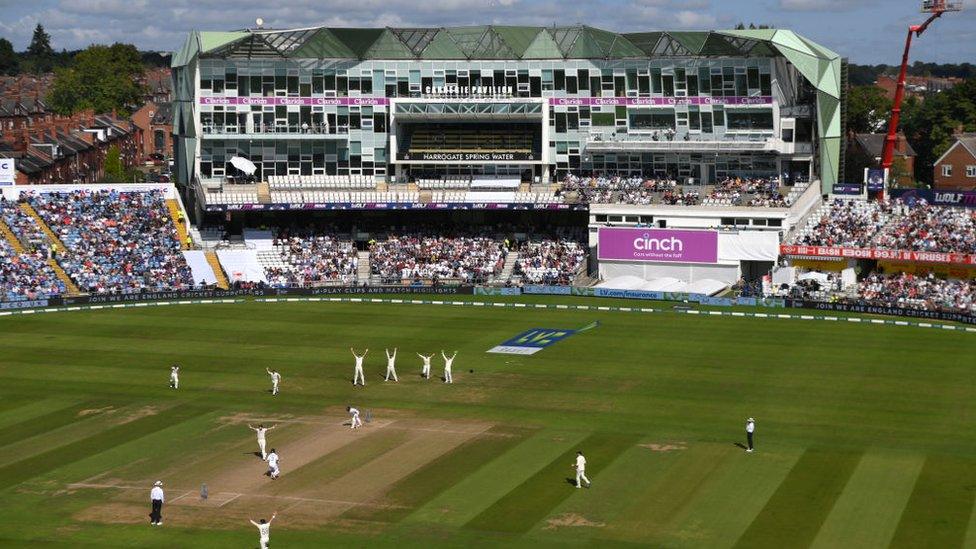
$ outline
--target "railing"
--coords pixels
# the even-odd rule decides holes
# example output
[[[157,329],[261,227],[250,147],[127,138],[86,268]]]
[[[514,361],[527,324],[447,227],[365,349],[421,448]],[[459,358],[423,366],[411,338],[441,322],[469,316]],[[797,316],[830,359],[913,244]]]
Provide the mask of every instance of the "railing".
[[[299,125],[255,125],[249,129],[245,126],[233,125],[223,125],[223,126],[203,124],[203,135],[253,135],[276,134],[299,135],[303,134],[316,135],[347,135],[350,128],[346,126],[312,125],[305,124]]]

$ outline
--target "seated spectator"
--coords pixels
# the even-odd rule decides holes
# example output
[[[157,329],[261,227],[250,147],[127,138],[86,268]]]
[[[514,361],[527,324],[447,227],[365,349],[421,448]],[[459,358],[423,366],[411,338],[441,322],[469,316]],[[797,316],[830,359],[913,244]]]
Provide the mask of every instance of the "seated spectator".
[[[384,283],[400,283],[405,280],[454,280],[467,284],[484,283],[501,272],[506,254],[504,247],[498,240],[484,236],[436,236],[432,234],[413,233],[409,234],[391,235],[385,240],[370,243],[370,264],[372,274],[380,277]]]
[[[871,305],[921,310],[946,311],[976,314],[976,279],[942,279],[931,273],[927,275],[918,275],[903,273],[887,275],[874,272],[859,283],[856,298],[850,298],[846,300]]]
[[[929,205],[923,199],[910,208],[899,201],[894,202],[896,211],[902,214],[886,226],[875,242],[874,247],[885,249],[976,254],[976,210]]]
[[[524,245],[520,251],[514,270],[515,274],[520,275],[524,283],[554,285],[571,285],[583,266],[586,255],[584,247],[576,242],[560,240],[543,240],[539,242],[531,242]]]
[[[130,192],[113,190],[107,191],[76,190],[69,192],[30,194],[25,197],[67,248],[58,258],[59,263],[82,291],[94,293],[127,293],[147,291],[186,290],[194,287],[192,274],[181,251],[181,245],[161,191]]]
[[[0,300],[8,301],[41,299],[61,295],[66,292],[66,287],[47,261],[46,239],[31,217],[23,213],[16,204],[6,201],[0,201],[0,216],[25,250],[19,254],[6,239],[0,236]]]
[[[852,247],[857,248],[869,247],[872,241],[887,223],[892,212],[891,204],[887,202],[855,200],[835,200],[828,205],[827,211],[822,215],[813,219],[800,231],[793,242],[799,245]]]
[[[358,255],[356,249],[351,242],[341,242],[334,237],[318,234],[293,235],[287,232],[278,232],[275,241],[275,250],[288,268],[265,266],[265,274],[269,287],[294,287],[313,286],[330,283],[356,284],[358,269]]]

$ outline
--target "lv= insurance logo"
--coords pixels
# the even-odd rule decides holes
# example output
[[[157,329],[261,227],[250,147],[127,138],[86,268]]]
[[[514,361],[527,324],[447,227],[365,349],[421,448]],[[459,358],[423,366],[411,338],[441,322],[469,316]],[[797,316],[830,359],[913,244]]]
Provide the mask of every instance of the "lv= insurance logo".
[[[492,353],[526,355],[532,355],[544,349],[577,333],[591,329],[599,325],[599,322],[594,322],[580,329],[568,329],[534,328],[521,333],[490,349],[486,352]]]

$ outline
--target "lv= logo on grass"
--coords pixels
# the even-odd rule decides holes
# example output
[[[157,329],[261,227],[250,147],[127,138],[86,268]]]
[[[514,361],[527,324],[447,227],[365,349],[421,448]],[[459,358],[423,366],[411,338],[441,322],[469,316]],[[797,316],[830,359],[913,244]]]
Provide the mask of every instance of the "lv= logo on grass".
[[[490,353],[526,355],[532,355],[546,348],[575,334],[580,333],[599,326],[599,320],[578,329],[568,329],[534,328],[521,333],[486,351]]]

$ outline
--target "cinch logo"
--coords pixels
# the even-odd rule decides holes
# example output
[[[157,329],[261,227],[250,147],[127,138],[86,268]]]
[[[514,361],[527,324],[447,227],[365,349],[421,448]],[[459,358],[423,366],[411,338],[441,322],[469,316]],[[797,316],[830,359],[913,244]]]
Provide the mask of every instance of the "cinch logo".
[[[643,237],[638,237],[633,241],[633,245],[636,250],[649,251],[683,252],[683,242],[678,238],[673,236],[669,238],[657,239],[659,238],[650,238],[650,233],[644,233]]]

